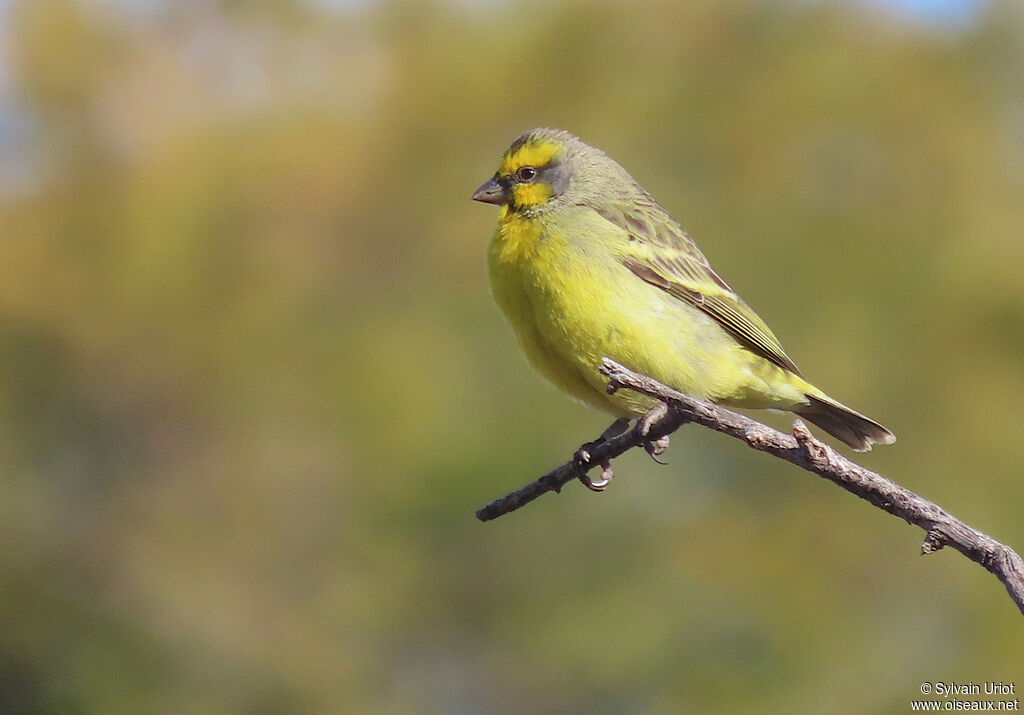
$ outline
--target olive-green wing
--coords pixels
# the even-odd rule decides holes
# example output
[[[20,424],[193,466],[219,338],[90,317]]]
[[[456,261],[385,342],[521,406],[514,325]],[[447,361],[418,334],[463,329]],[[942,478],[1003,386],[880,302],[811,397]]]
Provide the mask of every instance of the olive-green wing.
[[[699,309],[714,319],[743,345],[778,366],[799,375],[799,369],[786,354],[770,328],[713,270],[705,257],[678,223],[652,199],[648,202],[634,202],[634,206],[620,210],[598,210],[601,216],[628,233],[629,239],[628,247],[621,257],[623,264],[642,280]]]

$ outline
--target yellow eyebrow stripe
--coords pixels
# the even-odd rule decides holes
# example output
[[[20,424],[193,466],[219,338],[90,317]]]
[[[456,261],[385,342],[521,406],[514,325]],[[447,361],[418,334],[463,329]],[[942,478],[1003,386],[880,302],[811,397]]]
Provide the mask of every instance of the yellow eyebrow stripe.
[[[512,174],[523,166],[542,167],[546,166],[562,149],[559,145],[546,141],[530,141],[511,153],[506,154],[499,169],[499,174],[505,176]]]

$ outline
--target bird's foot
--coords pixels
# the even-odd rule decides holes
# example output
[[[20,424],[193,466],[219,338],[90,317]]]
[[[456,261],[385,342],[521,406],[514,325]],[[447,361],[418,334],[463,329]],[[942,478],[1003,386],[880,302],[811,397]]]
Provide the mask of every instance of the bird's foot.
[[[659,402],[637,421],[636,428],[639,434],[644,440],[643,445],[645,450],[653,460],[662,465],[668,463],[658,458],[670,446],[670,439],[667,434],[655,440],[645,440],[654,424],[665,417],[668,413],[668,406],[663,402]]]
[[[595,481],[590,478],[585,472],[578,477],[579,481],[585,486],[592,491],[597,492],[603,491],[611,481],[614,475],[610,462],[607,458],[598,463],[602,470],[600,479]],[[585,468],[589,468],[592,464],[591,450],[596,446],[606,441],[603,437],[595,441],[585,444],[575,453],[574,458],[577,464]]]
[[[658,458],[662,453],[666,451],[670,444],[670,439],[668,435],[664,435],[656,440],[644,442],[644,450],[650,455],[653,460],[662,465],[666,465],[668,461],[664,461]]]
[[[585,468],[592,466],[591,450],[624,432],[629,427],[629,420],[624,418],[618,418],[594,441],[583,445],[574,456],[576,463]],[[589,489],[596,492],[603,491],[611,481],[614,476],[610,461],[606,459],[599,463],[602,469],[601,478],[595,482],[585,472],[579,477],[579,481]]]
[[[609,460],[604,460],[600,465],[602,469],[601,476],[599,480],[594,481],[586,474],[581,475],[580,480],[582,484],[592,491],[597,492],[603,491],[610,483],[614,476]]]

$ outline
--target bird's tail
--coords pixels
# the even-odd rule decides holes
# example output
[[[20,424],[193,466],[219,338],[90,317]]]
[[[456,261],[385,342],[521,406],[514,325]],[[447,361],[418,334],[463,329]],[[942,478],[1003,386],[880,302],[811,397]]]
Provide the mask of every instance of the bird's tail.
[[[873,444],[887,445],[895,442],[896,438],[894,434],[878,423],[830,398],[823,394],[807,394],[808,403],[792,410],[797,414],[858,451],[869,451]]]

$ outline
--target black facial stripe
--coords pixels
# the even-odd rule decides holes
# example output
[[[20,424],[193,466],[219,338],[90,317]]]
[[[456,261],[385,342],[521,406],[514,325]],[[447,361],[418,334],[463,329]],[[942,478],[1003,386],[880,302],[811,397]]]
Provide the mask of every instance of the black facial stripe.
[[[529,181],[523,181],[518,178],[518,170],[509,174],[495,176],[495,181],[501,186],[510,210],[518,212],[524,209],[516,203],[512,187],[519,184],[525,184],[546,183],[551,187],[551,197],[556,197],[568,190],[569,180],[569,169],[561,156],[556,155],[547,164],[540,166],[532,166],[536,171],[535,177]],[[510,151],[510,155],[515,153],[528,140],[516,141]]]
[[[536,172],[534,178],[524,181],[519,178],[519,172],[525,167],[521,167],[511,174],[496,177],[499,183],[507,188],[514,184],[527,183],[537,183],[542,181],[553,184],[563,184],[567,178],[567,168],[563,162],[554,159],[545,165],[537,166],[531,166]]]
[[[508,176],[495,175],[495,180],[501,187],[509,209],[517,213],[520,208],[516,203],[514,195],[511,189],[512,185],[516,183],[514,175]]]

